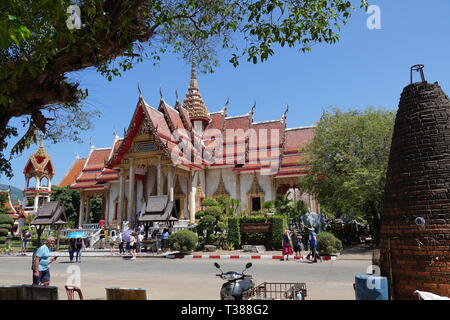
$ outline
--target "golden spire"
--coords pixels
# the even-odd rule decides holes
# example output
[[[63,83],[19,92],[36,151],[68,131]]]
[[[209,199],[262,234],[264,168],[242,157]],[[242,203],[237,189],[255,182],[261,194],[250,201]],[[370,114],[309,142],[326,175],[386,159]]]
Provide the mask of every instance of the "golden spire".
[[[198,120],[202,121],[209,122],[210,119],[208,110],[205,105],[199,90],[197,77],[196,76],[196,63],[194,58],[192,62],[191,74],[188,91],[184,100],[184,106],[189,113],[191,120]]]
[[[43,135],[41,135],[40,138],[40,144],[37,151],[31,156],[34,157],[32,156],[37,157],[35,156],[41,157],[50,158],[50,157],[47,153],[44,146],[44,142]]]

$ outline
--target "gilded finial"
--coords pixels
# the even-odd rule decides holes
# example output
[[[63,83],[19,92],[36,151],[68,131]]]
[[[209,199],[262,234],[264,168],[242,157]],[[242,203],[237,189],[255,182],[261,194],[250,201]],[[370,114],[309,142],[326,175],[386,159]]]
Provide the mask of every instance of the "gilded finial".
[[[142,93],[140,87],[140,83],[138,79],[137,84],[139,95],[141,97],[142,97]]]
[[[289,109],[289,105],[287,104],[286,103],[286,108],[284,112],[282,117],[283,121],[285,121],[287,117],[287,114]]]
[[[255,111],[256,107],[256,100],[254,100],[254,104],[251,109],[249,113],[251,115],[253,115]]]
[[[160,95],[160,99],[163,100],[163,97],[162,86],[160,86],[160,91],[159,89]]]

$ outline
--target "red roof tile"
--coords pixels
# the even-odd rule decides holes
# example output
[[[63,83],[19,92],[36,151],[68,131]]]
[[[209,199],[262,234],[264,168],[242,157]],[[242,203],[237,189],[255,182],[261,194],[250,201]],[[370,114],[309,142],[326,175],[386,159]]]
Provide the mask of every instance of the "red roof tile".
[[[307,143],[313,139],[315,127],[307,127],[303,128],[289,129],[286,130],[285,153],[298,152],[301,147],[305,147]]]
[[[60,183],[59,186],[61,187],[65,187],[69,186],[75,182],[77,177],[79,176],[86,161],[86,159],[77,159],[67,173]]]
[[[100,170],[104,168],[105,166],[105,161],[108,160],[111,152],[111,148],[108,148],[104,149],[95,149],[89,156],[83,169],[83,171]]]

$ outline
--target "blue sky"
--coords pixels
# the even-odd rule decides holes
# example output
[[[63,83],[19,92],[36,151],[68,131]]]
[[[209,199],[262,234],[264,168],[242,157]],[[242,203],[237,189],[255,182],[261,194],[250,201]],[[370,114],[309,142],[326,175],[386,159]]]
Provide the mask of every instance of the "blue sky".
[[[200,89],[209,111],[218,111],[230,97],[229,115],[236,115],[248,112],[256,99],[255,121],[261,121],[281,118],[287,102],[289,104],[288,127],[306,126],[314,124],[320,117],[323,109],[331,105],[344,109],[361,109],[372,106],[396,110],[402,89],[409,84],[409,66],[420,63],[425,64],[425,77],[430,82],[438,81],[446,93],[450,93],[450,2],[446,0],[371,0],[371,4],[378,5],[381,10],[381,30],[368,30],[366,22],[370,15],[360,10],[355,12],[349,24],[342,29],[340,42],[334,45],[316,45],[310,53],[302,53],[295,49],[283,48],[267,61],[256,65],[244,61],[237,69],[228,63],[229,53],[223,53],[220,58],[221,64],[214,74],[198,74]],[[102,112],[102,116],[94,121],[94,128],[82,134],[84,144],[64,142],[54,145],[47,142],[46,147],[52,158],[56,173],[52,183],[59,183],[75,159],[75,151],[83,157],[87,156],[90,147],[89,140],[98,148],[112,146],[114,129],[121,137],[128,126],[138,98],[137,85],[138,79],[145,99],[152,106],[157,108],[159,101],[159,88],[162,87],[166,102],[174,106],[176,88],[181,100],[186,94],[191,67],[175,56],[167,55],[162,57],[160,65],[155,67],[151,62],[145,62],[110,82],[92,70],[78,72],[71,76],[81,83],[81,87],[89,89],[88,104]],[[24,188],[23,169],[30,154],[34,153],[38,146],[33,146],[11,162],[15,176],[10,180],[0,176],[0,183]],[[10,123],[21,128],[20,118]]]

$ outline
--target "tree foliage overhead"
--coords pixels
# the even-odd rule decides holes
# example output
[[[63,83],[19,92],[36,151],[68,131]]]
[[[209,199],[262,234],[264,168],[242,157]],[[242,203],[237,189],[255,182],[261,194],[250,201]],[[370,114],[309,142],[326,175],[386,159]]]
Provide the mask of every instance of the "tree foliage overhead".
[[[382,208],[385,181],[395,117],[395,112],[378,109],[368,108],[363,111],[352,110],[346,113],[334,108],[324,112],[316,127],[313,141],[303,150],[309,155],[306,161],[310,168],[310,173],[300,180],[300,187],[307,192],[316,195],[322,207],[332,212],[338,217],[345,216],[350,219],[360,219],[369,223],[375,235],[378,231],[380,215]]]
[[[0,153],[0,172],[11,176],[12,171],[3,153],[7,146],[7,138],[17,137],[17,130],[7,125],[13,117],[24,117],[24,123],[29,129],[12,150],[12,154],[19,154],[34,141],[38,130],[48,134],[55,142],[65,137],[76,138],[79,131],[90,127],[90,115],[82,103],[89,91],[68,78],[68,73],[93,66],[109,80],[147,58],[157,62],[162,54],[169,51],[177,53],[189,60],[195,57],[205,71],[211,71],[217,64],[217,51],[224,48],[231,50],[230,61],[236,67],[243,58],[256,63],[267,59],[273,54],[276,46],[295,47],[303,51],[309,51],[312,45],[322,42],[332,44],[338,40],[340,27],[346,23],[354,9],[348,0],[135,0],[28,0],[2,0],[0,4]],[[79,29],[72,9],[68,10],[73,3],[79,7],[81,23]],[[69,117],[71,126],[66,126],[66,122],[56,120]],[[367,8],[366,0],[358,0],[362,7]],[[50,126],[54,130],[47,133]]]

